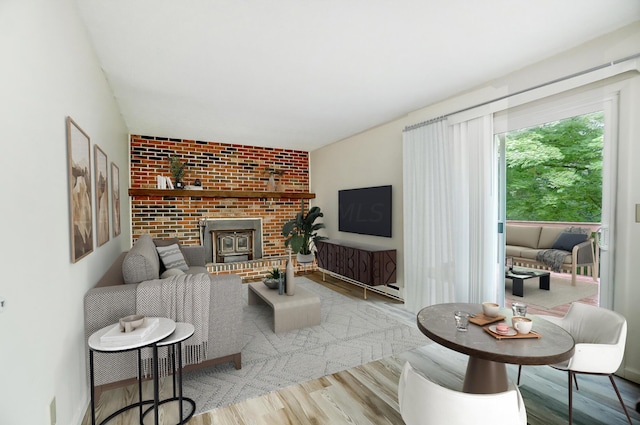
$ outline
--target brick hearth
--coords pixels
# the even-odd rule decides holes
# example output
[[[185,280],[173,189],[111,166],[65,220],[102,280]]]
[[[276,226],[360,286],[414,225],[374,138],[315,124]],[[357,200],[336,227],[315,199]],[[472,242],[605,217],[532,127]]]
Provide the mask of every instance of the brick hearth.
[[[205,190],[238,191],[265,191],[269,177],[269,169],[279,170],[284,174],[278,177],[282,186],[282,192],[297,193],[309,193],[308,153],[303,151],[225,144],[214,142],[132,135],[130,139],[131,179],[131,189],[155,189],[158,175],[171,176],[168,157],[178,156],[186,166],[184,182],[191,185],[198,178]],[[235,273],[248,280],[262,277],[272,266],[284,267],[285,259],[284,239],[281,233],[282,225],[300,210],[300,200],[285,197],[269,199],[261,198],[231,198],[182,196],[172,196],[170,189],[166,196],[133,195],[131,199],[132,219],[132,236],[134,240],[144,233],[156,238],[177,238],[185,245],[200,245],[199,220],[206,218],[262,218],[263,230],[263,258],[259,260],[221,265],[209,264],[210,273],[218,274]]]

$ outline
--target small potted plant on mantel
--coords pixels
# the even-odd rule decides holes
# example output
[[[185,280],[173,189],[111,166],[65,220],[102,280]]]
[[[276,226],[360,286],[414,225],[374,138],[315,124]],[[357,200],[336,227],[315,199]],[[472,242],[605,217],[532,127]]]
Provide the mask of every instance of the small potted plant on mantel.
[[[174,156],[169,158],[170,163],[170,167],[171,173],[174,179],[174,185],[176,189],[183,189],[184,187],[183,179],[185,171],[185,164],[182,163],[178,157]]]
[[[317,235],[317,231],[325,227],[323,223],[315,223],[316,219],[323,216],[320,207],[314,206],[304,215],[304,200],[302,200],[301,212],[297,213],[296,218],[285,223],[281,234],[286,237],[285,243],[285,247],[290,247],[293,253],[297,253],[297,261],[304,264],[313,262],[314,255],[312,249],[314,248],[317,241],[327,239],[326,237]]]

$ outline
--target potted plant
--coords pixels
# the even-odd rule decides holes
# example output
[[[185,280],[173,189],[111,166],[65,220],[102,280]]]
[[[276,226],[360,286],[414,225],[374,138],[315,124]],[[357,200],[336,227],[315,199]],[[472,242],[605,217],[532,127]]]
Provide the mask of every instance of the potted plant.
[[[313,254],[312,249],[317,241],[327,239],[326,237],[317,235],[317,231],[325,227],[323,223],[315,223],[316,219],[324,216],[320,208],[316,206],[312,207],[305,216],[304,211],[304,201],[303,199],[301,211],[296,215],[295,219],[291,220],[284,224],[282,233],[286,238],[285,243],[285,247],[290,247],[292,251],[297,254],[298,263],[308,263],[313,262]]]
[[[183,182],[182,180],[184,176],[185,170],[185,165],[181,162],[179,157],[173,156],[169,158],[170,163],[170,167],[171,173],[174,179],[176,189],[183,189]]]
[[[279,285],[281,277],[284,278],[284,272],[280,271],[278,267],[274,267],[273,269],[268,272],[266,276],[263,280],[263,282],[268,288],[273,289],[277,289]]]

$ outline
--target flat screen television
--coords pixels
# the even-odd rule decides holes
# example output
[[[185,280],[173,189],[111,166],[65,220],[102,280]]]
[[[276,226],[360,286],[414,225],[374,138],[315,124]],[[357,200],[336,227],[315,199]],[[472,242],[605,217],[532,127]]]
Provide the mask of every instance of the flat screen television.
[[[392,237],[392,185],[342,190],[339,190],[339,231],[353,233],[386,237]]]

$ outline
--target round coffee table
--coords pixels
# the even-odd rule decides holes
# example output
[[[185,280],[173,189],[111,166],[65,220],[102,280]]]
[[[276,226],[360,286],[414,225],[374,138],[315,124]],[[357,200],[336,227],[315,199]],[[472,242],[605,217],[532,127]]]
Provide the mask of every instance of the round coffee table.
[[[481,304],[455,303],[438,304],[423,308],[417,315],[417,325],[422,332],[433,341],[455,351],[469,355],[468,363],[463,386],[463,392],[485,394],[503,392],[509,388],[505,364],[536,365],[546,365],[558,363],[571,358],[574,352],[574,341],[570,334],[560,327],[546,320],[533,316],[533,330],[540,334],[542,338],[518,339],[496,339],[480,326],[470,323],[467,332],[457,331],[454,318],[454,311],[460,310],[475,314],[482,313]],[[511,326],[512,312],[507,309],[501,309],[500,314],[506,316],[505,321]]]

